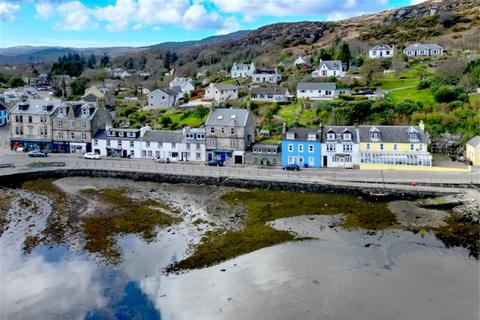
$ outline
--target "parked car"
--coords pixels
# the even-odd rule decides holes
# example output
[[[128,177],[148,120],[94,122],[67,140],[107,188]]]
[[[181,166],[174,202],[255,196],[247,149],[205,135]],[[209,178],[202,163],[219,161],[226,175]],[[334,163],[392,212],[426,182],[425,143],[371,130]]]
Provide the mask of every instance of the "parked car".
[[[160,163],[170,163],[170,162],[169,158],[157,158],[156,157],[155,162]]]
[[[33,150],[35,151],[30,151],[28,154],[29,157],[47,157],[47,152],[45,152],[38,150]]]
[[[83,157],[86,159],[97,160],[101,159],[101,156],[99,154],[92,152],[88,152],[83,155]]]
[[[297,164],[289,164],[285,166],[282,169],[285,171],[298,171],[300,170],[300,166]]]
[[[207,166],[215,166],[219,167],[224,165],[224,162],[220,160],[214,159],[215,160],[211,160],[206,163]]]

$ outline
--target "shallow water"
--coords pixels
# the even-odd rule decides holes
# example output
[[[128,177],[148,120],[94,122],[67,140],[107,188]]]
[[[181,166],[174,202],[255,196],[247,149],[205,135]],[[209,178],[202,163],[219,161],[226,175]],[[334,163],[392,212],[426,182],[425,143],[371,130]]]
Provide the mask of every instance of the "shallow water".
[[[334,216],[298,217],[277,220],[271,224],[279,229],[289,230],[301,236],[316,238],[312,240],[287,243],[253,252],[212,267],[179,274],[166,275],[162,270],[169,264],[184,257],[190,243],[198,241],[201,232],[187,219],[170,232],[160,231],[156,240],[148,243],[135,235],[119,236],[117,241],[123,253],[122,262],[115,266],[104,265],[95,257],[69,243],[51,247],[40,245],[33,249],[30,255],[24,256],[21,249],[24,236],[42,227],[45,207],[41,205],[34,226],[19,219],[10,221],[9,230],[0,237],[0,319],[253,319],[479,319],[479,262],[471,257],[465,248],[447,248],[431,234],[421,235],[405,231],[392,230],[368,234],[364,231],[352,231],[328,227],[338,218]],[[208,219],[208,212],[194,195],[204,195],[215,191],[210,186],[174,186],[136,183],[147,189],[156,188],[162,192],[173,194],[177,202],[190,202],[186,210]],[[86,181],[75,179],[59,181],[72,187]],[[106,183],[106,179],[87,180],[93,185]],[[189,192],[193,193],[191,199],[186,196]]]

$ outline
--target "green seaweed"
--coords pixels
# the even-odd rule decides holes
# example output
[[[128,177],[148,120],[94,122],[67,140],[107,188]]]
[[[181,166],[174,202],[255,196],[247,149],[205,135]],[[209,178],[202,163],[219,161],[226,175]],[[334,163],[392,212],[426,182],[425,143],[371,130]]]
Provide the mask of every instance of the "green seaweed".
[[[227,202],[231,207],[241,205],[245,207],[246,213],[243,230],[231,230],[225,229],[206,233],[199,244],[195,248],[192,255],[167,267],[167,272],[174,272],[189,269],[195,269],[210,266],[218,263],[259,249],[294,240],[304,240],[287,231],[277,230],[265,224],[276,219],[304,215],[332,215],[342,213],[346,216],[342,225],[347,228],[354,228],[383,229],[393,226],[397,223],[394,215],[388,208],[385,203],[370,203],[364,200],[348,195],[337,195],[296,192],[283,192],[256,189],[248,192],[240,191],[231,192],[222,196],[221,200]]]
[[[445,225],[433,229],[436,236],[439,239],[444,243],[446,247],[463,247],[468,249],[471,256],[478,259],[480,254],[480,224],[476,222],[467,219],[459,215],[452,214],[445,219]]]
[[[85,245],[85,249],[90,252],[100,254],[107,263],[115,264],[119,262],[121,258],[121,252],[116,242],[116,236],[127,234],[139,234],[145,241],[150,241],[154,239],[156,235],[156,227],[163,227],[171,225],[180,221],[181,219],[175,216],[178,212],[162,202],[151,200],[140,201],[129,198],[125,189],[104,189],[98,190],[92,189],[82,190],[82,193],[97,199],[107,206],[106,211],[95,216],[84,218],[82,222],[82,229],[86,240]]]

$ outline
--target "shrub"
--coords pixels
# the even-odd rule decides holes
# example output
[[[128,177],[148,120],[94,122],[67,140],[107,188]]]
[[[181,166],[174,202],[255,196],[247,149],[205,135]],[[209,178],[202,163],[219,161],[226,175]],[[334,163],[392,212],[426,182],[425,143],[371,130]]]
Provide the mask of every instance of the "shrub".
[[[446,103],[457,100],[458,96],[463,92],[460,92],[459,88],[456,88],[452,86],[441,86],[433,93],[434,97],[435,100],[440,103]]]

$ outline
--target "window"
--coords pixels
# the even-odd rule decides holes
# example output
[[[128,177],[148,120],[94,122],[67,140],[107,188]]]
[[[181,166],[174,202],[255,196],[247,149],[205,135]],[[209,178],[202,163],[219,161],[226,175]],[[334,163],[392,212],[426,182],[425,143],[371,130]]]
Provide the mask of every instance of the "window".
[[[332,95],[332,91],[328,90],[325,90],[325,95],[328,96]],[[334,73],[335,75],[335,70]]]
[[[158,158],[156,159],[160,158],[160,152],[159,151],[155,151],[155,158]]]
[[[230,133],[232,135],[236,134],[235,133],[235,128],[231,128]]]
[[[221,131],[221,133],[224,134],[224,128],[222,126]]]
[[[314,145],[309,145],[308,148],[310,153],[313,153],[314,151]]]
[[[295,157],[291,156],[288,156],[288,164],[294,164],[295,162]]]
[[[293,152],[293,144],[289,144],[288,146],[288,150],[289,152]]]
[[[296,139],[295,138],[295,133],[287,133],[286,135],[287,139],[292,140]]]
[[[230,140],[230,147],[236,147],[236,140]]]
[[[346,152],[352,152],[353,148],[353,145],[351,144],[343,144],[343,151]]]
[[[327,146],[327,152],[334,152],[335,150],[335,144],[329,144],[325,145]]]
[[[303,152],[304,149],[302,144],[299,144],[298,147],[298,152]]]
[[[88,116],[89,114],[89,109],[87,108],[82,108],[82,116]]]
[[[61,127],[59,128],[63,127],[63,120],[58,120],[58,127]]]
[[[196,160],[201,160],[201,153],[200,152],[196,152],[195,157],[196,155]]]
[[[371,145],[368,143],[367,142],[366,148],[367,150],[371,150]]]
[[[130,154],[133,158],[135,156],[135,152],[132,148],[132,150],[130,150]]]
[[[87,137],[86,133],[81,133],[81,140],[86,140],[87,138]]]
[[[75,139],[75,133],[74,132],[70,132],[70,137],[71,139]]]
[[[317,134],[308,134],[308,136],[307,140],[311,141],[315,141],[317,136],[315,135]]]
[[[134,138],[135,136],[135,132],[127,132],[127,137],[131,137]]]
[[[335,140],[335,133],[327,133],[327,140]]]
[[[145,158],[147,157],[147,151],[146,150],[142,150],[142,157]]]
[[[46,123],[47,122],[47,118],[45,116],[41,116],[40,118],[40,122],[42,123]]]
[[[16,127],[15,130],[17,135],[23,135],[23,128],[21,127]]]
[[[414,151],[414,144],[410,144],[410,151]]]
[[[134,141],[130,141],[129,144],[132,149],[134,146]]]
[[[149,148],[150,147],[150,143],[148,140],[146,143],[146,147]]]
[[[176,143],[173,143],[171,144],[172,148],[176,148]]]
[[[186,149],[190,149],[190,143],[186,143]]]
[[[63,132],[57,132],[57,139],[63,139]]]
[[[148,150],[148,158],[152,158],[153,153],[152,152],[151,150]]]
[[[74,128],[75,126],[75,122],[74,121],[70,121],[70,128]]]
[[[109,147],[110,147],[110,140],[107,140],[106,142],[106,146]]]
[[[81,121],[81,126],[82,128],[86,128],[87,124],[86,126],[86,121]]]
[[[28,116],[28,122],[31,123],[33,122],[33,117],[32,116]]]
[[[344,133],[343,135],[343,139],[346,140],[351,140],[351,133]]]
[[[371,132],[371,139],[374,140],[379,140],[380,136],[380,133],[375,131],[373,132]]]
[[[419,144],[419,150],[422,151],[423,151],[424,147],[423,149],[423,144]]]
[[[65,114],[65,107],[64,109],[63,107],[59,109],[59,115],[64,116]]]
[[[98,146],[98,140],[95,140],[94,138],[93,142],[94,146]]]
[[[398,145],[397,144],[393,144],[393,150],[396,151],[398,150]]]
[[[382,142],[380,145],[380,150],[384,150],[384,145]]]
[[[215,128],[213,127],[210,128],[210,133],[213,134],[215,133]]]

